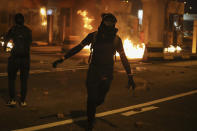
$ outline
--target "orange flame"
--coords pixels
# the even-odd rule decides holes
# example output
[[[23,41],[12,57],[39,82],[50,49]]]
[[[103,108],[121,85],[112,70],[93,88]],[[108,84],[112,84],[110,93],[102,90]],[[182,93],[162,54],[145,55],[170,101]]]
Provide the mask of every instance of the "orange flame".
[[[128,59],[139,59],[143,58],[144,53],[145,49],[145,45],[144,43],[135,45],[130,41],[132,40],[129,40],[128,38],[124,40],[123,45],[124,50],[126,55]],[[116,52],[116,56],[119,56],[118,52],[117,54]]]
[[[91,30],[94,28],[90,25],[91,23],[94,19],[88,18],[87,14],[89,13],[85,10],[83,12],[82,10],[78,10],[77,13],[78,14],[82,16],[83,18],[84,24],[84,28],[90,30]]]

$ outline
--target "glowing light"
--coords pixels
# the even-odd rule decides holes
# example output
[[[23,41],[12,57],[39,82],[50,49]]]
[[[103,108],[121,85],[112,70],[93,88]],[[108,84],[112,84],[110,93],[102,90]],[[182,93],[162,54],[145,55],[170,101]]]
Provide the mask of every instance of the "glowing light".
[[[41,8],[40,10],[40,14],[44,16],[46,15],[46,8]]]
[[[126,0],[124,0],[122,1],[128,3],[130,1]]]
[[[171,44],[168,48],[164,48],[164,53],[179,53],[183,50],[182,49],[180,46],[176,46],[176,47],[172,45]]]
[[[90,50],[90,45],[86,45],[83,49],[88,50]]]
[[[42,26],[46,26],[47,25],[47,21],[43,21],[42,24]]]
[[[175,20],[174,25],[176,28],[178,25],[178,24]]]
[[[13,43],[12,42],[8,42],[7,47],[12,49],[13,47]]]
[[[47,24],[47,16],[48,10],[46,13],[46,8],[44,7],[42,8],[40,8],[41,20],[41,25],[45,27]]]
[[[53,10],[52,9],[48,9],[47,11],[47,15],[52,15],[53,14]]]
[[[87,14],[89,13],[85,10],[83,12],[82,10],[78,10],[77,13],[78,14],[82,16],[83,17],[84,27],[86,29],[91,30],[94,28],[91,26],[91,22],[95,19],[88,18]]]
[[[124,40],[123,45],[124,50],[126,55],[128,59],[139,59],[143,58],[144,53],[145,49],[145,45],[144,43],[135,45],[130,41],[132,40],[129,40],[128,38]],[[118,52],[117,54],[116,52],[116,56],[119,56]]]
[[[3,47],[5,43],[2,41],[1,40],[1,44]]]
[[[10,52],[12,49],[14,45],[12,41],[9,41],[7,44],[6,52]]]
[[[142,24],[143,16],[143,10],[138,10],[138,14],[139,24]]]

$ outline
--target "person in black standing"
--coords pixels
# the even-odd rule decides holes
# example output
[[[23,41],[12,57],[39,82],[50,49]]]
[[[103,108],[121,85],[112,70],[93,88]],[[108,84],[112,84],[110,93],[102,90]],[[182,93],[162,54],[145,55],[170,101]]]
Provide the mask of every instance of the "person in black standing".
[[[18,70],[20,70],[21,90],[21,95],[19,103],[22,106],[26,106],[27,104],[25,100],[26,99],[27,89],[27,83],[29,74],[30,64],[30,46],[32,42],[32,32],[29,28],[24,25],[24,16],[20,13],[19,13],[15,15],[15,25],[12,27],[10,29],[6,35],[5,36],[5,50],[7,46],[7,44],[11,39],[13,42],[13,47],[11,51],[10,56],[8,59],[8,69],[7,67],[8,75],[8,81],[9,93],[10,99],[7,104],[9,106],[14,106],[18,103],[16,102],[15,89],[15,82]]]
[[[124,67],[127,73],[128,77],[128,83],[129,87],[135,88],[135,83],[132,76],[131,71],[130,65],[126,57],[123,47],[121,38],[116,34],[118,30],[115,26],[115,25],[117,21],[116,17],[112,14],[110,13],[105,13],[103,14],[102,15],[102,20],[100,25],[98,29],[98,31],[88,34],[86,38],[78,45],[70,50],[64,57],[58,60],[57,60],[53,63],[53,67],[56,67],[58,63],[62,63],[64,60],[69,58],[80,51],[81,50],[87,45],[91,44],[91,49],[93,50],[90,55],[91,59],[87,75],[87,79],[86,83],[88,96],[87,101],[87,108],[88,126],[88,130],[92,130],[95,120],[96,107],[100,105],[104,102],[106,95],[109,90],[113,77],[114,60],[114,56],[116,52],[117,51],[120,55],[121,60]]]

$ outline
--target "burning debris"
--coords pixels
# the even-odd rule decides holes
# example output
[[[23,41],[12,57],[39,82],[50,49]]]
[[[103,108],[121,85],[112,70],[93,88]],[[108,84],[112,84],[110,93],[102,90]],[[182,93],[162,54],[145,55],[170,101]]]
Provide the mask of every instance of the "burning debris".
[[[143,58],[144,53],[145,49],[145,45],[144,43],[135,45],[131,42],[131,39],[130,41],[127,37],[127,39],[125,39],[123,43],[123,47],[125,51],[126,55],[128,58],[129,59],[139,59]],[[116,56],[119,56],[119,54],[116,54]]]

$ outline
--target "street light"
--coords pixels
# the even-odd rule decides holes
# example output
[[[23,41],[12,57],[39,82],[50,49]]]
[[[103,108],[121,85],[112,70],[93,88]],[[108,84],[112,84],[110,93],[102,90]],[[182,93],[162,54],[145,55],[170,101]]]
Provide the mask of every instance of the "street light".
[[[52,9],[48,9],[47,11],[47,15],[52,15],[53,14],[53,10]]]
[[[143,10],[138,10],[138,14],[139,24],[142,25],[143,15]]]

